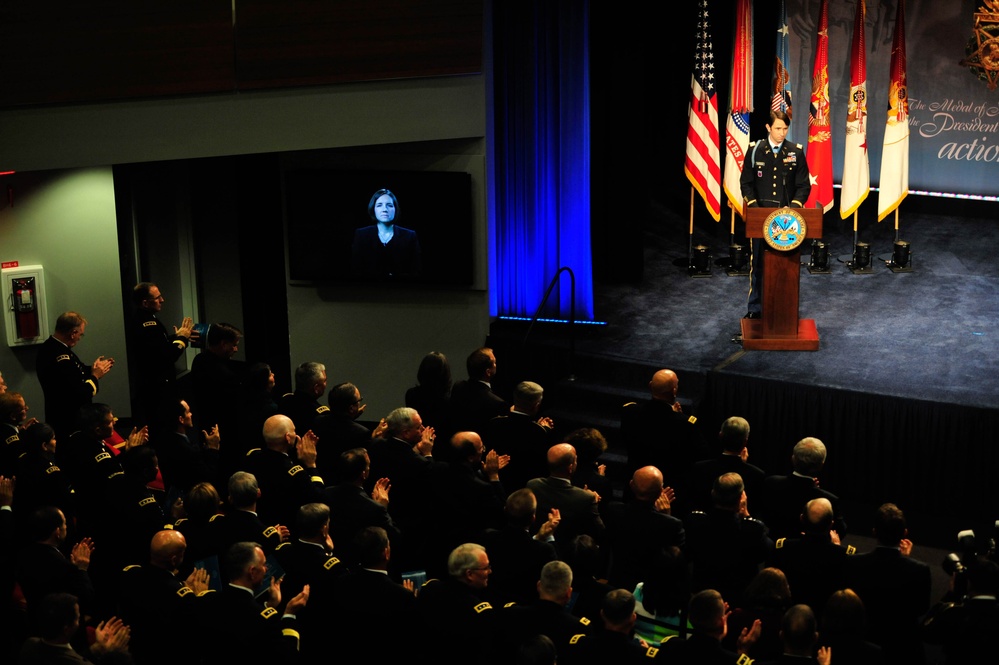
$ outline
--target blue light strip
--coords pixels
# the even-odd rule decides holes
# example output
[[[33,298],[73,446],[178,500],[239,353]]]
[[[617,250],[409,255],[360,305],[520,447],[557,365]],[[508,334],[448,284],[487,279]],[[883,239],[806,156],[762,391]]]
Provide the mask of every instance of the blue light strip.
[[[604,326],[608,325],[607,322],[591,320],[578,320],[573,323],[581,325],[589,325]],[[529,322],[531,321],[531,317],[508,316],[501,316],[496,317],[502,320]],[[552,323],[560,323],[567,324],[570,322],[566,319],[539,318],[537,322]]]

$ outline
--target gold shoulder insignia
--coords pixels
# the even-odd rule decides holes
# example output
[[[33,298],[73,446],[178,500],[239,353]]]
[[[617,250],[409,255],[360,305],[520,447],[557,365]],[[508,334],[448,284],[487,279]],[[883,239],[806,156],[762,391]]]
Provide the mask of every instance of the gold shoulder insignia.
[[[248,457],[252,455],[261,451],[261,448],[254,448],[247,451],[246,456]]]
[[[851,545],[847,545],[846,550],[847,555],[852,555],[856,553],[856,549],[855,547]]]
[[[282,397],[289,397],[293,395],[294,394],[293,392],[283,393]]]
[[[100,462],[111,459],[111,454],[105,451],[95,456],[95,462]]]
[[[174,526],[176,527],[174,528],[178,527],[184,522],[188,521],[188,518],[184,517],[176,521]],[[213,516],[209,521],[213,520],[215,516]]]
[[[655,647],[649,646],[646,651],[645,656],[651,658],[655,658],[658,653],[659,649]]]
[[[266,619],[269,619],[277,614],[276,608],[268,607],[261,612],[261,616]]]
[[[324,567],[326,570],[330,570],[337,565],[338,565],[342,562],[336,557],[331,557],[324,563]]]
[[[782,548],[785,544],[786,538],[783,537],[778,539],[775,543],[775,548],[778,549]]]
[[[632,401],[624,404],[623,407],[627,407],[636,405],[637,403],[633,401]]]
[[[263,533],[264,538],[269,538],[277,533],[276,527],[272,526],[266,528]]]
[[[218,513],[209,518],[209,522],[213,522],[217,519],[221,518],[224,516],[220,513]]]
[[[329,412],[330,410],[328,406],[324,406],[320,405],[316,410],[316,414],[324,414]]]
[[[482,602],[477,605],[473,608],[476,613],[480,614],[485,611],[493,609],[492,608],[491,604],[487,602]]]
[[[278,545],[275,549],[277,551],[281,550],[281,549],[293,547],[289,540]]]
[[[736,662],[736,665],[751,665],[755,661],[746,654],[740,654]]]
[[[507,603],[502,607],[507,608],[512,607],[517,605],[516,601],[512,601]]]
[[[591,622],[587,617],[580,617],[579,622],[583,625],[588,626],[592,623]]]
[[[107,476],[109,480],[118,476],[124,476],[124,475],[123,471],[117,471],[113,472]]]
[[[179,597],[184,597],[187,595],[195,593],[190,587],[184,586],[180,588],[176,592]]]
[[[288,474],[291,476],[296,476],[299,472],[303,471],[303,467],[300,465],[295,465],[288,470]]]
[[[15,434],[5,439],[4,443],[8,445],[12,444],[19,441],[19,435]]]
[[[581,638],[585,637],[585,634],[576,634],[571,637],[569,641],[570,644],[576,644]]]
[[[142,323],[142,327],[154,327],[156,326],[156,322],[155,320],[151,320]]]
[[[57,356],[56,361],[56,362],[60,362],[70,360],[70,355],[66,354],[64,354]]]
[[[52,465],[45,470],[46,475],[58,472],[61,471],[59,467],[55,465]]]
[[[197,593],[198,597],[202,597],[208,594],[215,593],[215,589],[207,589],[207,590]]]
[[[174,525],[168,523],[163,525],[163,530],[172,530],[174,529]]]
[[[155,505],[156,501],[155,497],[148,497],[143,499],[138,502],[139,507],[144,507],[150,505]]]
[[[325,487],[325,483],[321,477],[317,475],[313,475],[311,479],[312,483],[317,483]]]
[[[668,635],[661,640],[660,644],[663,644],[677,637],[676,635]]]
[[[122,570],[124,572],[131,571],[129,570],[141,569],[141,565],[136,564],[132,564],[132,565],[125,566]]]
[[[292,637],[296,639],[296,640],[300,640],[300,634],[297,630],[290,628],[282,628],[282,636],[287,637]]]
[[[697,420],[696,416],[690,415],[687,420],[690,424],[696,424]]]
[[[437,578],[430,578],[421,585],[421,588],[426,586],[432,582],[438,581]]]

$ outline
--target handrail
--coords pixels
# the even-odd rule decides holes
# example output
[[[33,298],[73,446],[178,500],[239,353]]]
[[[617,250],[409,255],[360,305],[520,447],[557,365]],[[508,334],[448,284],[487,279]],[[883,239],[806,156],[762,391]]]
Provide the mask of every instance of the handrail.
[[[575,353],[575,313],[576,285],[574,273],[568,266],[562,266],[554,275],[535,313],[532,318],[524,337],[522,345],[526,346],[530,334],[560,277],[563,272],[568,272],[570,279],[570,288],[571,292],[569,326],[570,351],[569,362],[569,375],[566,380],[572,381],[575,379],[573,371],[573,364]]]

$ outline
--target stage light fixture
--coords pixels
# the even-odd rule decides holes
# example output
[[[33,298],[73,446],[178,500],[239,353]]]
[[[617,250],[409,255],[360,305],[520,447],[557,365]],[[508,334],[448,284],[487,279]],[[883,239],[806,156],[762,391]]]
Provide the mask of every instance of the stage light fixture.
[[[725,274],[732,276],[748,275],[748,253],[746,245],[736,244],[729,245],[729,263]]]
[[[820,240],[814,239],[811,244],[811,248],[810,261],[808,265],[808,271],[813,274],[830,274],[828,262],[828,248],[826,244]]]
[[[888,264],[888,268],[893,272],[910,272],[913,270],[911,264],[911,250],[910,243],[900,240],[895,240],[893,247],[893,254],[892,259]]]
[[[711,256],[708,251],[708,247],[701,245],[697,245],[692,248],[689,267],[688,265],[688,272],[691,277],[711,277],[711,272],[710,266],[711,260]]]
[[[870,247],[868,243],[860,242],[855,244],[853,259],[848,265],[852,273],[857,274],[868,273],[872,272],[870,264]]]

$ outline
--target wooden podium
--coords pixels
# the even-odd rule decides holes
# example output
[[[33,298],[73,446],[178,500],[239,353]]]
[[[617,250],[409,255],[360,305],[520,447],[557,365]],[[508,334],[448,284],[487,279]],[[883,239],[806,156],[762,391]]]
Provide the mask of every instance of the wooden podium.
[[[743,348],[747,350],[777,350],[814,351],[819,349],[819,336],[813,319],[799,319],[800,248],[804,245],[804,241],[797,248],[787,251],[779,251],[771,248],[764,239],[764,222],[777,208],[748,207],[745,214],[747,238],[760,239],[765,253],[762,292],[762,317],[758,319],[741,319]],[[796,209],[805,220],[806,239],[816,239],[822,236],[823,211],[818,208]]]

